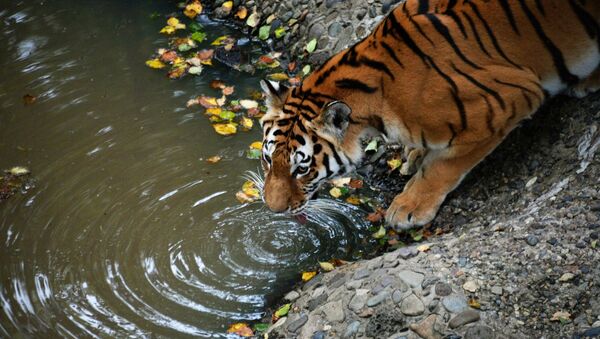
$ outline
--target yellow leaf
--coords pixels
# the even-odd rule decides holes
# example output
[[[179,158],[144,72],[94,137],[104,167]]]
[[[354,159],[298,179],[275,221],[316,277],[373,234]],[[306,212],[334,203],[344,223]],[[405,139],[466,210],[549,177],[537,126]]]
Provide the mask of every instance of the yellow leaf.
[[[328,262],[319,262],[320,268],[327,272],[334,270],[334,265]]]
[[[217,45],[215,46],[221,45],[224,41],[229,39],[229,37],[228,35],[224,35],[219,37],[212,42],[211,45]]]
[[[170,17],[167,21],[168,26],[173,27],[174,30],[180,29],[184,29],[186,28],[185,24],[181,24],[179,20],[178,19],[174,17]]]
[[[253,126],[253,120],[249,118],[245,117],[242,117],[240,122],[242,126],[245,130],[250,130]]]
[[[29,174],[30,172],[28,168],[19,166],[15,166],[17,167],[12,167],[9,171],[10,174],[14,176],[20,176]]]
[[[214,163],[212,164],[219,162],[222,158],[220,156],[216,155],[215,156],[209,157],[206,161],[210,163]]]
[[[174,33],[175,32],[175,28],[171,26],[164,26],[160,31],[160,33],[169,34],[169,35]]]
[[[221,114],[222,110],[221,108],[217,107],[210,107],[206,109],[205,113],[209,115],[215,115],[219,116]],[[216,105],[216,101],[215,99],[215,103]]]
[[[237,133],[237,124],[233,123],[221,123],[219,124],[214,124],[213,127],[218,134],[225,135],[229,135]]]
[[[343,193],[342,192],[338,187],[333,187],[329,192],[332,197],[337,198],[341,197]]]
[[[267,77],[272,80],[277,81],[284,81],[289,79],[289,77],[287,74],[283,73],[272,73],[274,74],[269,74]]]
[[[242,20],[246,18],[247,16],[248,11],[247,11],[246,7],[240,6],[236,14],[234,15],[238,18]]]
[[[231,10],[229,9],[231,9],[233,5],[233,1],[227,1],[222,4],[222,6],[223,8]]]
[[[207,65],[211,66],[213,65],[212,60],[213,59],[208,59],[206,60],[201,60],[200,63],[204,65]]]
[[[302,279],[305,283],[306,282],[312,279],[317,273],[316,271],[312,271],[310,272],[303,272],[302,275]]]
[[[257,141],[253,142],[250,146],[251,149],[262,150],[262,141]]]
[[[359,197],[355,196],[351,196],[347,198],[346,201],[347,202],[354,205],[360,205],[361,202]]]
[[[202,12],[202,6],[199,1],[198,3],[197,1],[187,5],[184,10],[184,14],[188,17],[192,19]]]
[[[236,199],[241,203],[251,203],[257,200],[258,199],[251,196],[250,196],[241,191],[238,191],[236,194]]]
[[[173,60],[173,67],[183,67],[187,65],[187,64],[186,60],[180,57],[178,57]]]
[[[236,334],[243,337],[250,337],[254,335],[254,334],[251,328],[245,323],[237,323],[232,325],[228,328],[227,332],[230,333]]]
[[[401,159],[397,158],[393,158],[395,159],[388,160],[387,163],[391,171],[393,171],[398,168],[402,165],[402,163]]]
[[[380,226],[379,230],[373,234],[372,235],[373,238],[378,239],[383,238],[385,236],[386,232],[384,227],[382,226]]]
[[[258,198],[260,197],[260,193],[259,189],[255,186],[254,182],[250,181],[246,181],[243,185],[242,188],[242,192],[252,197]]]
[[[165,67],[166,65],[163,63],[158,59],[154,59],[146,61],[146,65],[152,68],[156,69],[160,69]]]
[[[481,304],[480,303],[477,299],[473,298],[470,298],[468,301],[468,305],[473,308],[479,309],[481,308]]]

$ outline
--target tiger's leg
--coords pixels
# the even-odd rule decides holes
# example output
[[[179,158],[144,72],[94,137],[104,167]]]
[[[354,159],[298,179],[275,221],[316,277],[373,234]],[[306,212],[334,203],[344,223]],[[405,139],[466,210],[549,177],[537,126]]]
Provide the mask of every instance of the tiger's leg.
[[[567,91],[567,95],[578,98],[582,98],[590,94],[600,90],[600,68],[597,68],[590,76],[571,88]]]

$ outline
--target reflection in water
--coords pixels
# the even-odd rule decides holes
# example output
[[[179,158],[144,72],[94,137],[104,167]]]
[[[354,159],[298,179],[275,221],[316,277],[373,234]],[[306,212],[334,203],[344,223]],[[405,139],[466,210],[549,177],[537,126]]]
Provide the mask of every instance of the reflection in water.
[[[37,186],[0,204],[0,337],[11,337],[18,333],[40,336],[93,337],[151,336],[223,336],[228,325],[236,321],[259,319],[267,304],[299,278],[299,272],[332,257],[348,257],[352,251],[361,248],[367,233],[359,212],[348,206],[340,210],[346,217],[327,217],[301,224],[290,218],[269,213],[260,203],[240,205],[233,196],[242,184],[241,174],[257,167],[256,161],[245,159],[241,151],[261,137],[258,129],[232,137],[217,136],[201,113],[184,108],[186,100],[200,93],[210,93],[208,82],[216,77],[236,86],[236,94],[246,98],[258,82],[258,77],[244,76],[221,67],[206,68],[202,77],[171,81],[143,65],[152,50],[165,45],[165,39],[157,34],[165,20],[150,20],[150,13],[172,13],[172,4],[161,2],[96,2],[89,4],[56,1],[39,3],[2,1],[0,37],[0,66],[4,72],[0,84],[0,169],[22,164],[32,169]],[[207,30],[221,36],[228,29],[206,21]],[[36,95],[36,104],[23,106],[22,97],[26,94]],[[224,160],[209,165],[204,159],[218,154]]]

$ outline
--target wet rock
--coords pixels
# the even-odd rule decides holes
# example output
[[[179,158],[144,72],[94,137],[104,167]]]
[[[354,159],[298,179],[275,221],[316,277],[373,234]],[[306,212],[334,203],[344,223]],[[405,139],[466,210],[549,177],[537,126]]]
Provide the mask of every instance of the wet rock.
[[[308,301],[307,306],[308,310],[311,311],[315,310],[318,307],[326,301],[328,297],[328,295],[327,293],[323,293],[317,297]]]
[[[413,294],[411,294],[402,301],[401,308],[401,312],[406,315],[413,316],[419,315],[425,312],[425,308],[423,302],[419,298]]]
[[[374,312],[375,313],[373,308],[366,308],[357,315],[361,318],[367,318],[373,316]]]
[[[474,293],[478,290],[479,286],[478,285],[475,281],[471,280],[470,280],[466,282],[462,285],[463,289],[469,292]]]
[[[360,327],[360,322],[358,321],[353,321],[353,322],[349,324],[342,336],[342,338],[351,338],[355,336],[358,331]]]
[[[462,296],[456,294],[452,294],[452,295],[447,296],[442,299],[442,304],[446,310],[453,313],[457,313],[462,311],[468,308],[468,305],[466,299]]]
[[[435,285],[435,294],[439,296],[447,296],[451,294],[452,293],[452,289],[449,284],[442,282],[440,282]]]
[[[385,291],[384,291],[370,298],[367,302],[367,306],[369,307],[373,307],[379,304],[386,299],[389,295],[389,293]]]
[[[397,304],[401,302],[404,295],[404,294],[402,291],[398,290],[394,290],[392,294],[392,298],[393,302]]]
[[[369,276],[371,272],[370,270],[366,268],[362,268],[362,269],[357,270],[353,276],[353,279],[358,280],[363,279]]]
[[[300,294],[296,291],[291,291],[284,296],[284,300],[292,302],[296,300],[300,297]]]
[[[398,276],[407,284],[411,287],[413,288],[418,287],[420,286],[424,278],[423,274],[412,271],[407,270],[403,270],[398,273]]]
[[[384,309],[369,319],[365,329],[365,334],[367,337],[380,338],[384,338],[402,330],[406,329],[406,324],[403,316],[397,309]]]
[[[322,307],[322,312],[325,316],[328,321],[331,322],[342,322],[345,318],[344,310],[343,309],[342,302],[341,300],[339,301],[329,302]]]
[[[526,243],[531,246],[536,246],[539,242],[539,238],[534,235],[528,235],[526,238]]]
[[[468,309],[458,314],[453,318],[449,322],[448,326],[453,329],[459,327],[463,325],[477,321],[481,318],[479,312],[474,310]]]
[[[425,289],[432,285],[433,285],[440,280],[439,277],[426,277],[421,284],[422,289]]]
[[[490,327],[482,325],[476,325],[468,328],[464,336],[464,339],[494,339],[495,337],[494,331]]]
[[[343,273],[337,273],[337,274],[327,281],[326,285],[331,289],[335,289],[339,287],[345,283],[346,281],[346,275]]]
[[[290,322],[287,327],[287,330],[291,332],[295,332],[303,326],[308,320],[308,315],[304,314],[302,314],[299,318],[295,320]]]
[[[348,290],[359,289],[361,286],[363,282],[364,281],[357,280],[353,280],[346,283],[346,287]]]
[[[366,302],[369,299],[368,294],[369,290],[365,289],[358,289],[355,294],[352,298],[349,303],[348,308],[356,313],[357,313],[365,306]]]
[[[322,285],[323,274],[317,274],[317,275],[303,285],[302,289],[305,291],[313,287],[317,287],[321,285]]]
[[[442,337],[435,329],[435,325],[438,317],[434,314],[432,314],[420,322],[415,324],[410,324],[410,329],[418,334],[421,338],[430,339],[441,339]]]

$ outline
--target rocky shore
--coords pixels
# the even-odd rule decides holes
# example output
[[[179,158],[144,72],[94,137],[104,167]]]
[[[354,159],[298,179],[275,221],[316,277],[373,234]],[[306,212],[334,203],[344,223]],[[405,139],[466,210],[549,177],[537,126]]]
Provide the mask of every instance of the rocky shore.
[[[558,98],[549,102],[535,117],[513,132],[501,146],[471,173],[456,191],[449,196],[434,223],[443,226],[446,233],[429,239],[427,246],[404,248],[380,257],[350,264],[317,276],[284,298],[293,305],[288,316],[280,319],[269,331],[270,338],[600,338],[600,105],[600,93],[581,100]],[[281,40],[272,39],[274,46],[284,46],[293,53],[299,53],[309,40],[318,39],[317,49],[308,59],[316,64],[364,36],[397,1],[315,0],[271,1],[242,0],[233,2],[259,14],[261,22],[271,25],[272,30],[283,25],[290,28]],[[391,197],[398,189],[391,188],[386,193]]]

